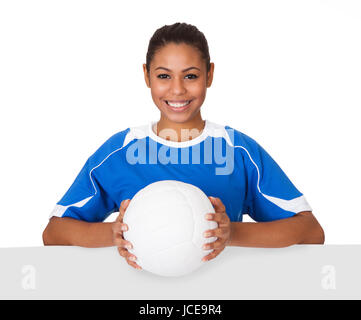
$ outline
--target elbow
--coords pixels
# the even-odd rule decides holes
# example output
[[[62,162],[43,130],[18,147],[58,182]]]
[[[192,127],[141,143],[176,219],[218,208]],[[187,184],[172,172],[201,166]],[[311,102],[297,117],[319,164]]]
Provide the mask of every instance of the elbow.
[[[319,244],[324,244],[325,242],[325,234],[323,229],[319,224],[319,230],[320,228],[319,233]]]
[[[66,218],[52,217],[48,223],[42,234],[42,238],[44,246],[55,245],[72,245],[67,237],[66,233],[64,233],[64,229],[67,229],[66,224],[64,220]]]
[[[304,244],[312,244],[323,245],[325,242],[325,234],[323,229],[319,224],[317,225],[316,225],[303,242],[300,243]]]
[[[315,219],[312,230],[313,232],[311,233],[310,242],[314,244],[318,244],[323,245],[325,242],[325,234],[323,229],[316,219]]]
[[[42,237],[43,243],[45,246],[49,245],[53,245],[55,244],[53,239],[54,237],[52,236],[54,229],[54,217],[52,217],[49,221],[47,225],[42,234]]]
[[[44,229],[44,230],[42,234],[42,238],[44,246],[49,245],[50,245],[49,233],[48,226]]]
[[[301,244],[316,244],[323,245],[325,242],[325,233],[322,227],[317,220],[313,215],[312,212],[303,212],[298,215],[303,219],[305,228],[303,234],[302,241],[298,242]]]

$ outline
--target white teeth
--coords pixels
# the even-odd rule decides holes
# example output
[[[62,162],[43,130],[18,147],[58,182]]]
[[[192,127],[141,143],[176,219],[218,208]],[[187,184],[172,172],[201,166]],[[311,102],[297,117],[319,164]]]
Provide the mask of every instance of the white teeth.
[[[178,108],[183,107],[189,104],[191,102],[189,101],[187,102],[182,104],[178,103],[172,103],[168,101],[167,100],[168,105],[170,105],[172,107]]]

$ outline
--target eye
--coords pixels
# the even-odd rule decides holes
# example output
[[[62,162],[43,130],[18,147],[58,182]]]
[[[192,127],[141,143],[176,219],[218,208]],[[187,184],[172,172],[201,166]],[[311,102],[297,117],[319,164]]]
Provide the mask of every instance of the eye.
[[[198,78],[198,76],[194,74],[189,74],[185,76],[188,79],[194,79]],[[166,74],[161,74],[157,76],[157,78],[161,79],[165,79],[170,76]],[[191,78],[188,78],[189,77]]]
[[[191,76],[192,78],[189,79],[194,79],[198,78],[198,76],[194,74],[190,74],[185,77]]]
[[[161,79],[165,79],[165,77],[169,76],[166,74],[159,74],[161,75],[156,76]]]

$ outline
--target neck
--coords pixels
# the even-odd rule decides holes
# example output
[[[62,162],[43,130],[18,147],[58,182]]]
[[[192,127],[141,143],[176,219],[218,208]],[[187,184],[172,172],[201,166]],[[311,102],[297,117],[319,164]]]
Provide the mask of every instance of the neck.
[[[171,121],[161,115],[161,118],[155,126],[154,132],[160,137],[164,139],[177,142],[181,142],[190,140],[194,139],[201,134],[205,126],[205,122],[201,116],[199,112],[198,115],[188,121],[180,123]]]

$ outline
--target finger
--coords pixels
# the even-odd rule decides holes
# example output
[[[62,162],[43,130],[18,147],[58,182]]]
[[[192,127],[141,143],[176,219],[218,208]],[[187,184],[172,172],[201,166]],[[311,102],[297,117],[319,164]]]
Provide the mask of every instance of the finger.
[[[211,243],[217,241],[218,239],[223,240],[225,247],[229,241],[230,237],[230,233],[229,229],[222,227],[213,229],[206,230],[203,234],[204,238],[209,238],[213,237],[217,238],[217,239],[211,242],[208,243]]]
[[[217,249],[221,248],[225,246],[225,242],[224,239],[220,238],[219,237],[216,241],[208,243],[206,243],[203,245],[203,249],[206,250]]]
[[[139,270],[143,269],[136,263],[137,259],[137,257],[133,254],[130,253],[126,248],[122,247],[118,247],[118,251],[121,256],[125,258],[127,263],[133,267]]]
[[[223,203],[220,198],[212,197],[210,196],[209,198],[216,212],[226,212],[226,209]]]
[[[122,247],[118,247],[117,249],[120,255],[125,258],[128,251]]]
[[[112,227],[113,233],[119,234],[123,234],[123,232],[128,231],[128,228],[127,224],[119,222],[115,222]]]
[[[213,259],[219,255],[223,250],[224,249],[218,249],[214,250],[209,254],[202,258],[202,261],[208,261]]]
[[[222,228],[214,228],[216,229],[212,229],[206,230],[203,234],[204,238],[208,238],[215,237],[219,238],[222,237],[222,236],[224,232],[223,232]]]
[[[215,213],[207,213],[206,216],[205,216],[208,221],[212,221],[221,222],[224,220],[224,213],[217,212]]]
[[[113,240],[114,245],[118,247],[123,248],[127,250],[129,250],[133,248],[132,244],[129,241],[125,240],[122,236],[118,236],[118,234]]]
[[[230,220],[226,212],[216,212],[214,213],[210,213],[206,214],[206,219],[210,221],[215,221],[218,223],[218,227],[228,227],[230,223]]]
[[[131,250],[131,246],[127,246],[128,244],[123,243],[117,248],[120,255],[125,258],[132,256],[135,256],[128,251],[130,248]]]
[[[143,269],[134,261],[136,261],[136,257],[134,256],[130,256],[132,257],[128,257],[130,258],[126,260],[129,265],[139,270]]]
[[[119,214],[116,220],[118,222],[122,222],[125,212],[123,208],[121,206],[119,209]]]
[[[121,203],[120,207],[119,208],[119,214],[117,219],[118,221],[122,221],[124,217],[125,212],[129,204],[130,200],[131,199],[126,199],[128,200],[123,200]]]
[[[126,210],[130,202],[130,199],[125,199],[127,200],[123,200],[121,203],[121,207],[125,210]]]
[[[122,236],[118,236],[118,235],[114,237],[113,242],[114,246],[119,247],[117,248],[122,248],[126,247],[124,245],[124,241],[125,241]]]
[[[125,257],[127,261],[127,263],[135,267],[139,267],[137,263],[136,264],[137,258],[134,254],[133,254],[128,251],[127,251],[125,255]]]
[[[206,230],[203,234],[204,237],[206,238],[213,237],[215,235],[215,231],[216,229],[211,230],[213,229],[209,230]]]

